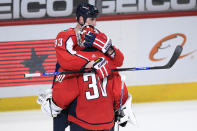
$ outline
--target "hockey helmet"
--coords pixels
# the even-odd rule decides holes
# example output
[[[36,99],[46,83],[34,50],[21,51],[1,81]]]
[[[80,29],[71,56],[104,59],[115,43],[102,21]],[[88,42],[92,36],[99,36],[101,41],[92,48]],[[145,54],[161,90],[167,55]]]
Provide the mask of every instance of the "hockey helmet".
[[[82,16],[84,21],[84,25],[85,23],[87,18],[96,18],[97,17],[99,13],[98,9],[94,6],[90,4],[86,3],[80,3],[77,8],[76,13],[76,17],[79,24],[79,17]]]

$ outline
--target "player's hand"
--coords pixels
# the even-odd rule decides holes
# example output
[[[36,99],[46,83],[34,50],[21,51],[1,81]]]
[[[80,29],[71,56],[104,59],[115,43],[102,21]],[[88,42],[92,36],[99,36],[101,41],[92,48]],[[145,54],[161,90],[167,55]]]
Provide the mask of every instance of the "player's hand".
[[[111,69],[109,67],[107,59],[106,61],[105,58],[101,57],[97,59],[96,58],[94,65],[93,63],[93,67],[91,67],[95,70],[99,77],[100,78],[102,79],[106,77],[111,73]]]
[[[48,89],[46,90],[38,96],[37,103],[41,105],[41,108],[42,112],[43,112],[48,115],[52,117],[56,117],[61,111],[63,109],[54,104],[54,102],[52,100],[52,89]]]
[[[92,33],[93,32],[88,32],[85,36],[83,45],[86,47],[92,47],[96,37],[96,34]]]
[[[98,33],[100,34],[96,33],[89,32],[85,35],[84,42],[84,46],[87,47],[94,47],[100,50],[104,53],[106,53],[112,45],[111,39],[108,37],[103,33]]]

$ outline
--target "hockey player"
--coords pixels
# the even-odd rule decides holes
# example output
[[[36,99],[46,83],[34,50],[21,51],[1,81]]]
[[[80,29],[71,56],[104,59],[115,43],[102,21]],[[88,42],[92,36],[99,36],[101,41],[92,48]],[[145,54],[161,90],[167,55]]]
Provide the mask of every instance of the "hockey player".
[[[114,110],[117,110],[119,107],[121,91],[121,84],[120,75],[116,72],[117,73],[112,72],[110,76],[100,79],[96,73],[88,73],[76,75],[68,75],[61,81],[55,83],[52,94],[52,99],[48,96],[50,102],[46,102],[44,109],[48,114],[53,116],[57,114],[63,109],[69,108],[68,120],[71,122],[70,127],[70,131],[75,131],[96,130],[100,130],[113,131],[114,121]],[[102,68],[109,68],[108,67],[114,68],[114,64],[112,60],[99,51],[90,52],[90,49],[85,51],[84,57],[90,60],[95,60],[94,68],[102,70]],[[126,87],[124,87],[123,100],[123,105],[127,98],[128,93]],[[93,54],[96,57],[92,57]]]
[[[85,3],[81,3],[78,7],[76,13],[76,15],[78,23],[76,27],[75,28],[71,28],[67,30],[61,32],[57,35],[55,43],[55,47],[57,59],[57,64],[58,68],[60,66],[61,70],[79,70],[83,68],[85,66],[89,66],[85,64],[90,64],[90,61],[89,61],[83,57],[83,52],[80,51],[84,49],[84,48],[89,47],[95,47],[107,56],[111,58],[116,66],[116,67],[120,67],[122,65],[124,57],[120,50],[114,47],[111,42],[110,38],[108,37],[103,33],[97,34],[98,35],[90,34],[88,38],[85,38],[87,42],[83,44],[78,41],[77,34],[78,32],[84,24],[95,26],[96,24],[96,18],[98,14],[98,11],[96,7],[92,5]]]
[[[77,33],[81,28],[84,24],[92,25],[95,26],[96,24],[96,18],[98,15],[98,11],[96,7],[86,3],[82,3],[78,5],[76,12],[76,18],[78,23],[77,24],[75,28],[71,28],[67,30],[63,31],[58,34],[55,42],[55,46],[57,58],[56,71],[60,71],[75,70],[80,70],[84,68],[84,67],[91,68],[94,62],[93,61],[89,61],[83,57],[83,52],[81,52],[85,47],[86,46],[91,46],[91,44],[95,41],[92,39],[93,41],[88,41],[90,44],[85,43],[87,44],[82,45],[78,43],[77,37]],[[124,58],[122,53],[117,49],[113,46],[111,46],[110,39],[108,38],[104,45],[100,48],[98,47],[99,50],[115,62],[116,67],[120,67],[122,65],[123,61]],[[66,121],[66,116],[64,115],[66,111],[65,110],[60,114],[54,118],[54,131],[64,131],[64,129],[67,125],[68,124],[64,122]],[[96,37],[101,39],[107,35],[103,34]],[[105,76],[101,76],[101,74],[98,69],[97,73],[98,72],[99,76],[104,77],[108,75],[109,74],[105,74]],[[62,76],[57,76],[53,79],[55,83],[55,78],[57,80]],[[90,37],[94,38],[95,36]],[[95,45],[93,44],[92,44],[93,47]],[[55,88],[54,85],[53,88]]]
[[[71,131],[90,130],[98,130],[113,131],[114,121],[114,111],[119,108],[120,98],[121,92],[120,94],[121,84],[120,76],[117,72],[113,73],[107,77],[101,78],[95,73],[86,73],[82,75],[81,74],[75,75],[69,75],[65,76],[59,75],[58,80],[54,85],[52,96],[50,95],[43,99],[45,104],[42,105],[43,110],[47,113],[52,116],[56,116],[61,110],[69,107],[69,113],[68,118],[71,123],[70,128]],[[84,54],[83,53],[84,57],[90,61],[94,61],[92,69],[99,70],[104,73],[109,72],[109,68],[115,68],[115,63],[114,65],[113,60],[108,57],[98,50],[92,47],[90,48],[86,48],[83,50]],[[120,120],[119,124],[124,125],[132,117],[131,102],[131,96],[128,96],[128,99],[126,103],[125,102],[127,98],[128,93],[126,87],[124,87],[123,98],[123,109],[126,115],[120,116],[124,118]],[[97,107],[95,110],[95,105]],[[88,32],[87,30],[84,32]]]
[[[70,127],[70,131],[95,130],[104,130],[109,131],[107,130],[113,131],[114,121],[115,120],[114,115],[114,110],[117,110],[119,107],[121,91],[121,82],[119,74],[113,72],[109,76],[102,79],[95,73],[88,73],[76,75],[67,75],[62,82],[55,83],[56,88],[53,89],[52,96],[53,101],[56,105],[62,109],[65,109],[69,107],[68,120],[71,122]],[[86,55],[84,55],[87,59],[95,61],[93,68],[102,70],[102,68],[108,68],[107,66],[113,68],[114,64],[109,58],[104,55],[99,51],[95,51],[94,53],[90,52],[86,52]],[[126,100],[128,93],[126,87],[124,87],[123,102],[124,104]],[[92,55],[97,56],[92,59]],[[70,87],[68,84],[68,79],[70,82]],[[64,84],[65,81],[65,86]],[[65,87],[67,88],[62,88]]]
[[[87,47],[94,47],[96,48],[112,61],[113,61],[115,67],[118,67],[122,65],[123,59],[124,58],[121,52],[113,46],[111,46],[111,42],[109,38],[104,34],[103,33],[95,35],[96,34],[89,34],[89,37],[86,38],[86,43],[83,43],[84,45],[79,44],[77,39],[77,35],[76,34],[79,30],[84,24],[89,24],[95,26],[96,24],[96,18],[98,14],[98,10],[93,6],[86,3],[83,3],[78,6],[76,13],[78,23],[76,27],[60,32],[57,37],[55,43],[57,58],[58,62],[56,66],[56,71],[62,72],[60,71],[75,70],[79,70],[85,68],[89,68],[93,67],[94,61],[91,61],[85,57],[84,56],[84,52],[80,50],[82,50]],[[64,111],[61,114],[54,118],[54,131],[63,131],[67,125],[67,123],[65,123],[66,119],[67,116],[63,115],[68,111]],[[102,74],[102,70],[98,69],[95,68],[96,72],[100,79],[104,78],[110,74],[110,72],[109,72]],[[55,79],[54,83],[62,83],[60,82],[64,79],[65,75],[60,75],[55,77]],[[68,87],[73,86],[68,84],[69,83],[73,84],[75,84],[71,82],[74,78],[70,77],[70,79],[66,79],[67,83],[66,82],[60,87],[64,87],[62,86]],[[96,41],[96,39],[102,41],[103,41],[104,45],[100,44],[100,47],[95,45],[100,43]],[[56,88],[55,84],[54,84],[53,88],[55,89]],[[58,111],[56,115],[60,113]]]

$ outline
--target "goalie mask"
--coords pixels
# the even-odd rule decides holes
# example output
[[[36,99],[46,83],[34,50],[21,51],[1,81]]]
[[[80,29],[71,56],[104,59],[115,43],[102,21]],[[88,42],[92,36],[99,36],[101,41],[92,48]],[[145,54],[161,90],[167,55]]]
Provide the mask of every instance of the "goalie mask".
[[[84,25],[84,27],[83,25],[79,31],[78,30],[77,36],[77,40],[79,45],[83,47],[84,47],[83,42],[84,44],[85,35],[86,35],[91,32],[94,33],[100,34],[101,32],[93,26],[91,25]]]

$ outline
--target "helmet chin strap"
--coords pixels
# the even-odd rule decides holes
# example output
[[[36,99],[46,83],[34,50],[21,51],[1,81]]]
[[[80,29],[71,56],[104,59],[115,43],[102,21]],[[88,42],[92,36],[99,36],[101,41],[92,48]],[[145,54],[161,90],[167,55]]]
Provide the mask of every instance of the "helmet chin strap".
[[[81,27],[86,23],[82,24],[78,21],[78,22],[81,26]]]
[[[84,26],[86,22],[87,18],[82,17],[83,19],[83,24],[80,23],[78,19],[78,23],[82,26]]]

